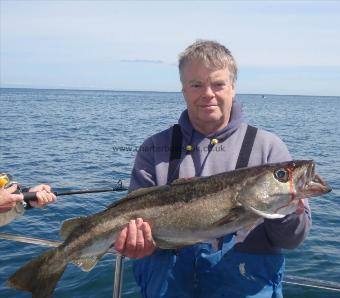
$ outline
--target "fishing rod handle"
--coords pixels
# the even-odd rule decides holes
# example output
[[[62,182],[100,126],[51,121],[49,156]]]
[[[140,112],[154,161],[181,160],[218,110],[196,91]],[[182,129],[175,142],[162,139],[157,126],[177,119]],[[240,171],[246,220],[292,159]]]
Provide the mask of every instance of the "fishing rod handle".
[[[22,193],[24,197],[24,200],[27,204],[30,200],[31,201],[37,200],[36,192],[24,192]]]
[[[26,210],[33,208],[30,204],[29,202],[33,201],[37,201],[37,192],[22,192],[22,193],[24,197],[23,201],[23,205]],[[53,193],[56,195],[56,194],[54,191]]]
[[[27,203],[31,201],[36,201],[37,199],[37,192],[24,192],[22,193],[24,197],[24,201]],[[55,195],[57,195],[57,193],[55,192],[51,192]]]

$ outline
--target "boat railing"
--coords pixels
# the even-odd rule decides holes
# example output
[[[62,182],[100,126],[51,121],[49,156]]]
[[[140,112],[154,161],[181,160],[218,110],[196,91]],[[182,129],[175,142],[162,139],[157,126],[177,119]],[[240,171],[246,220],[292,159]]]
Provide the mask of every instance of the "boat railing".
[[[340,292],[340,283],[336,282],[327,281],[321,280],[317,280],[312,278],[302,277],[291,275],[285,275],[284,278],[283,283],[288,284],[306,287],[326,290]],[[107,252],[111,253],[115,255],[115,265],[113,287],[113,298],[121,298],[123,281],[124,261],[125,257],[122,255],[117,253],[112,249]],[[49,240],[45,239],[29,237],[15,235],[3,233],[0,233],[0,239],[19,242],[39,245],[51,247],[57,247],[62,243],[59,241]]]

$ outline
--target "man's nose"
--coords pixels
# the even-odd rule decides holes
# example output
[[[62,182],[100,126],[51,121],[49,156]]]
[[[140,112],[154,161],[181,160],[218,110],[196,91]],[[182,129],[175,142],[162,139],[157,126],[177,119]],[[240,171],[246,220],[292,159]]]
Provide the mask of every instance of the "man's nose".
[[[213,97],[214,96],[214,92],[211,86],[210,85],[206,85],[205,87],[204,85],[203,94],[203,95],[209,98]]]

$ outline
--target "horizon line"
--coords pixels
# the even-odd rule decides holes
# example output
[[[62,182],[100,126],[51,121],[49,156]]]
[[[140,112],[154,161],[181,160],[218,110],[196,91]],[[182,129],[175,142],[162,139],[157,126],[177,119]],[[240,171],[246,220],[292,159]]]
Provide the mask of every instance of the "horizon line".
[[[172,91],[140,90],[125,90],[103,89],[82,89],[75,87],[74,88],[70,87],[66,88],[58,87],[49,87],[51,88],[45,87],[2,87],[0,84],[0,89],[14,89],[35,90],[50,90],[71,91],[78,91],[109,92],[128,92],[135,93],[139,92],[160,93],[183,93],[180,91]],[[236,93],[236,95],[255,95],[264,96],[269,95],[290,96],[308,96],[313,97],[311,96],[328,97],[340,97],[339,95],[322,95],[300,94],[289,94],[261,93]]]

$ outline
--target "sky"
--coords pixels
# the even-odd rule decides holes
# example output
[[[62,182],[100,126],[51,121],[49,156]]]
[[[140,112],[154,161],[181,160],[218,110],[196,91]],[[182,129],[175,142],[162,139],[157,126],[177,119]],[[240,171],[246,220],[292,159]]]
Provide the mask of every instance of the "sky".
[[[218,41],[230,49],[238,64],[239,74],[237,85],[237,93],[267,94],[284,94],[340,96],[340,1],[196,1],[107,1],[56,0],[32,1],[0,0],[0,87],[56,88],[75,89],[166,91],[180,91],[181,87],[178,74],[177,63],[178,56],[186,47],[197,39],[209,39]]]

